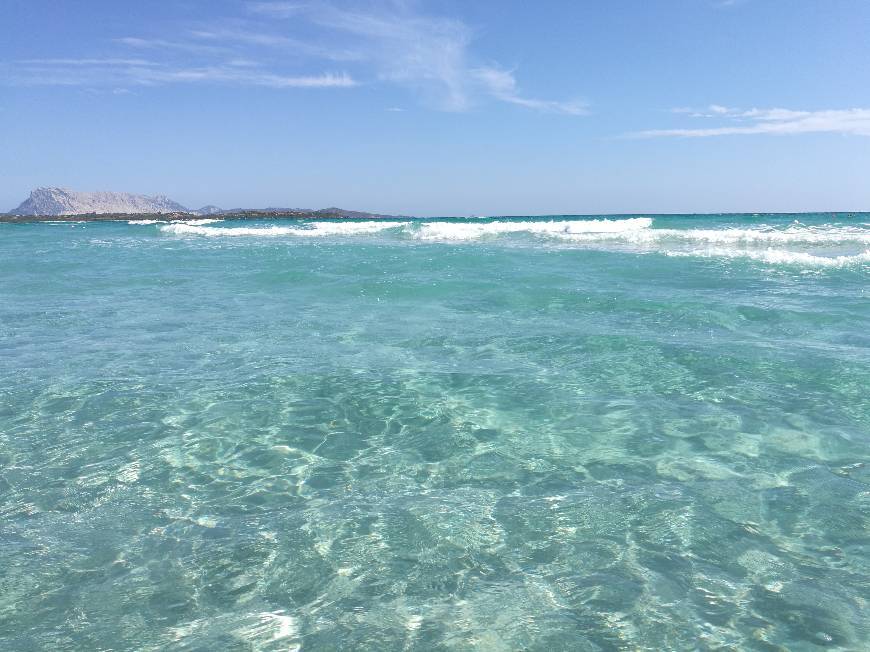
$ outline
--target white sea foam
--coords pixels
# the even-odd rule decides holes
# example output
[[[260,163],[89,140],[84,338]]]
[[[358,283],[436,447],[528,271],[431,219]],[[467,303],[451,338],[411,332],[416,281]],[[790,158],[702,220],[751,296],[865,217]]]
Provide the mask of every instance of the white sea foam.
[[[309,236],[355,235],[376,233],[382,231],[408,226],[408,222],[384,221],[366,221],[364,222],[319,222],[313,223],[308,229],[299,229],[298,235]]]
[[[618,219],[558,220],[497,220],[485,222],[443,221],[422,222],[404,221],[324,221],[288,226],[207,226],[201,223],[213,220],[201,220],[159,225],[162,232],[175,235],[220,237],[245,236],[260,237],[281,236],[299,238],[372,235],[393,230],[392,237],[443,243],[494,240],[526,236],[526,242],[542,241],[561,242],[567,245],[681,256],[750,259],[769,264],[788,264],[812,267],[842,267],[870,263],[870,230],[859,225],[824,225],[810,226],[798,223],[775,227],[767,225],[697,229],[653,228],[653,219],[648,217]]]
[[[763,250],[740,249],[734,248],[710,248],[680,251],[664,251],[667,256],[715,258],[745,258],[771,264],[788,264],[815,267],[844,267],[866,263],[870,263],[870,250],[858,254],[830,256],[818,255],[806,252],[791,251],[770,248]]]
[[[200,219],[190,220],[185,220],[184,223],[190,225],[196,226],[200,226],[212,223],[220,222],[224,221],[222,219],[210,218],[204,218]]]
[[[628,218],[619,220],[583,220],[538,222],[532,221],[498,221],[480,224],[455,222],[433,222],[421,224],[416,232],[411,232],[416,238],[427,240],[456,241],[471,240],[508,234],[526,233],[536,236],[578,242],[604,242],[608,241],[647,246],[669,242],[724,244],[747,246],[789,244],[821,245],[843,243],[855,243],[870,244],[870,229],[829,225],[815,226],[793,225],[781,230],[769,227],[709,229],[652,229],[652,218]]]
[[[834,268],[848,267],[870,263],[870,230],[856,226],[830,225],[808,226],[796,222],[782,229],[764,225],[746,228],[696,229],[652,228],[651,218],[631,218],[620,220],[589,220],[534,222],[530,221],[494,222],[479,224],[447,222],[433,222],[422,224],[412,235],[420,239],[439,241],[471,241],[483,238],[519,233],[599,248],[611,245],[624,250],[679,256],[738,259],[751,259],[762,263]]]
[[[508,234],[527,233],[540,236],[571,238],[576,235],[620,234],[648,229],[652,224],[652,218],[641,217],[616,220],[603,219],[599,220],[521,221],[496,221],[485,223],[443,222],[432,222],[419,224],[419,229],[411,233],[416,237],[425,240],[473,240],[485,237]]]
[[[284,236],[307,237],[320,237],[334,235],[357,235],[374,233],[385,230],[401,227],[408,223],[401,222],[366,221],[368,222],[319,222],[304,226],[296,226],[292,227],[280,226],[250,227],[215,227],[201,226],[190,223],[174,224],[165,225],[160,227],[162,232],[177,235],[226,236],[244,236],[265,237]]]
[[[314,237],[372,234],[387,230],[401,228],[413,237],[432,240],[453,240],[474,239],[487,235],[524,232],[544,234],[609,231],[622,228],[646,228],[653,222],[648,218],[634,218],[627,220],[554,221],[548,222],[492,222],[481,224],[454,222],[434,222],[415,225],[410,222],[384,221],[349,222],[316,222],[298,226],[276,226],[211,228],[192,221],[161,226],[163,232],[178,235],[230,236],[281,236]],[[621,222],[631,223],[626,225]]]
[[[657,238],[721,244],[742,244],[746,245],[763,244],[769,245],[782,244],[797,244],[818,245],[842,243],[870,243],[870,230],[851,227],[828,225],[815,226],[793,225],[783,229],[776,229],[769,227],[763,227],[744,229],[737,228],[715,229],[661,229],[653,231]]]
[[[812,226],[793,224],[785,228],[762,226],[745,228],[697,229],[652,228],[653,218],[638,217],[621,219],[527,221],[494,221],[479,223],[452,221],[421,222],[377,221],[354,222],[328,221],[289,226],[254,226],[210,227],[205,225],[223,220],[211,219],[193,220],[161,225],[161,231],[177,235],[229,236],[280,236],[315,237],[374,234],[388,230],[401,229],[403,234],[414,239],[430,241],[469,241],[525,234],[533,237],[580,243],[612,242],[645,247],[700,244],[711,245],[731,245],[742,248],[784,245],[816,245],[849,244],[870,245],[870,229],[853,226],[826,225]],[[130,224],[151,224],[161,222],[157,220],[138,220]]]
[[[259,236],[264,237],[268,236],[291,235],[297,230],[292,228],[275,226],[263,227],[233,227],[227,228],[200,226],[183,223],[174,223],[160,226],[160,230],[165,233],[175,235],[223,236]]]
[[[199,219],[185,220],[176,223],[187,225],[198,226],[224,221],[220,219],[207,218]],[[143,219],[141,220],[129,220],[127,223],[131,225],[144,225],[163,224],[168,222],[168,220],[150,219]]]

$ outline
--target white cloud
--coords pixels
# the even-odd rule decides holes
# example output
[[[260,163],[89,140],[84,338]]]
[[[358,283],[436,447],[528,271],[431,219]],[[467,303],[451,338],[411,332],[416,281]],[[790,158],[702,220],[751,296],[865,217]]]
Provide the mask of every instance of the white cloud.
[[[189,35],[200,40],[215,41],[226,43],[235,43],[250,46],[259,46],[289,51],[309,57],[327,59],[335,61],[352,61],[360,58],[359,54],[349,50],[320,45],[284,35],[235,27],[236,28],[216,28],[205,30],[192,30]]]
[[[165,30],[158,39],[129,35],[111,40],[118,52],[107,58],[71,58],[0,62],[0,83],[78,86],[104,88],[175,83],[213,83],[281,88],[349,87],[359,85],[357,78],[404,86],[419,95],[428,106],[447,111],[465,111],[489,99],[536,111],[581,116],[586,106],[580,101],[542,99],[522,93],[514,73],[494,63],[482,64],[472,52],[473,30],[459,19],[423,14],[412,0],[371,0],[367,3],[314,0],[310,2],[274,1],[247,2],[245,16],[229,16],[198,25],[196,29]],[[314,62],[344,62],[342,67],[352,66],[350,72],[311,72]],[[147,52],[148,58],[125,56]]]
[[[725,119],[728,123],[720,126],[696,128],[657,129],[634,132],[628,136],[643,138],[670,137],[683,137],[692,138],[734,135],[770,134],[836,133],[853,135],[870,136],[870,109],[859,108],[811,111],[802,111],[779,108],[742,110],[712,104],[706,111],[692,111],[690,117]],[[679,113],[687,112],[680,108]]]
[[[164,39],[145,38],[135,37],[123,37],[114,39],[114,42],[127,47],[139,49],[162,50],[175,50],[197,54],[207,55],[212,54],[219,54],[227,52],[227,48],[211,45],[206,45],[194,43],[187,41],[172,41]]]
[[[375,66],[375,73],[380,79],[410,86],[420,91],[430,103],[440,109],[451,111],[461,111],[469,108],[467,49],[471,36],[470,30],[461,22],[449,19],[424,16],[410,11],[402,5],[382,11],[366,11],[321,5],[309,14],[309,18],[316,24],[329,30],[344,33],[357,39],[363,57]]]
[[[567,102],[543,100],[524,97],[518,92],[516,79],[511,71],[488,67],[475,69],[472,73],[483,83],[491,95],[502,101],[541,111],[548,112],[562,113],[572,115],[582,115],[587,113],[586,104],[580,101]]]
[[[481,95],[534,110],[579,115],[585,112],[583,103],[535,99],[520,95],[513,73],[493,66],[480,67],[472,65],[470,48],[474,32],[464,23],[454,19],[426,15],[415,10],[412,3],[397,0],[376,6],[345,8],[328,4],[305,5],[285,2],[255,2],[248,6],[255,12],[280,17],[304,17],[320,28],[344,34],[343,39],[353,38],[359,59],[374,66],[376,76],[382,80],[407,86],[419,92],[430,105],[445,111],[463,111],[469,109]]]
[[[159,65],[152,61],[141,59],[105,58],[54,58],[52,59],[25,59],[17,62],[26,66],[42,66],[47,67],[51,66],[86,67],[108,67],[131,66],[150,66]]]
[[[103,86],[110,84],[117,87],[124,85],[148,86],[172,83],[215,83],[282,88],[347,88],[359,84],[347,73],[326,73],[314,75],[287,75],[261,70],[249,61],[237,61],[205,66],[173,66],[145,60],[61,60],[22,60],[16,68],[19,76],[10,79],[15,83],[26,85]]]
[[[309,5],[293,2],[274,1],[272,2],[250,2],[247,7],[253,12],[275,17],[286,18],[297,14],[306,9]]]
[[[140,81],[149,82],[213,82],[232,83],[279,88],[306,88],[351,87],[358,84],[349,75],[328,73],[310,76],[290,76],[264,72],[252,72],[236,66],[213,66],[198,68],[161,70],[151,70],[139,77]]]

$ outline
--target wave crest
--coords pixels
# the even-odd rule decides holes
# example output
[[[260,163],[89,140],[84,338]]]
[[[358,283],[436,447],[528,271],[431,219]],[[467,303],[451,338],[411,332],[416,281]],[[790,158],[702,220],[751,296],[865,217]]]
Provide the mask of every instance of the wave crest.
[[[526,221],[497,221],[485,223],[440,222],[420,223],[419,230],[413,233],[416,238],[427,240],[473,240],[489,236],[524,233],[541,236],[559,237],[570,239],[574,236],[585,234],[617,234],[648,229],[652,225],[653,219],[645,217],[614,220],[605,219],[595,220],[549,221],[544,222]]]
[[[803,252],[771,249],[761,250],[714,248],[702,250],[672,251],[663,252],[668,256],[679,257],[723,258],[731,259],[744,258],[770,264],[784,264],[817,267],[842,268],[870,262],[870,250],[850,255],[824,256]]]
[[[736,226],[724,225],[720,228],[653,228],[653,219],[646,216],[620,219],[546,220],[521,219],[478,222],[444,220],[422,221],[322,221],[281,225],[231,226],[205,226],[212,220],[202,220],[159,224],[162,233],[183,236],[232,237],[271,237],[314,238],[373,235],[390,231],[390,240],[451,243],[499,240],[506,237],[510,242],[546,242],[630,253],[655,253],[671,256],[736,259],[746,259],[768,264],[787,264],[814,267],[838,268],[870,263],[870,229],[857,225],[824,224],[811,226],[802,224]]]
[[[169,224],[159,227],[162,232],[175,235],[192,235],[220,237],[227,236],[244,236],[263,237],[286,236],[309,237],[320,237],[334,235],[353,235],[368,234],[404,226],[405,222],[390,222],[370,221],[368,222],[321,222],[306,226],[286,227],[282,226],[246,227],[214,227],[202,226],[191,223]]]

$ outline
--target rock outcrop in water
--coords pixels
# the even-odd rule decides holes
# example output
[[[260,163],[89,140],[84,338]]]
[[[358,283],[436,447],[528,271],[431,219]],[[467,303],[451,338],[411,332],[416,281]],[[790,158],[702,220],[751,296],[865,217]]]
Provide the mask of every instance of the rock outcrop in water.
[[[78,192],[63,188],[43,187],[32,191],[29,198],[8,214],[22,216],[35,215],[60,216],[64,215],[122,213],[127,214],[192,212],[180,204],[162,195],[151,196],[114,192]],[[210,211],[219,212],[218,207],[207,207]]]

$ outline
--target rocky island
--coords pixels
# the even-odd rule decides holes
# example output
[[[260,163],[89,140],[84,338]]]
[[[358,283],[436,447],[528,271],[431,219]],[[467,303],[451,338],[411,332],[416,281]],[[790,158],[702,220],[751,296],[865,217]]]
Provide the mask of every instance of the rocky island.
[[[320,209],[276,208],[252,209],[237,208],[224,210],[212,204],[193,211],[163,195],[150,196],[137,194],[105,191],[95,192],[81,192],[55,187],[42,187],[33,190],[28,198],[12,211],[0,215],[0,222],[15,223],[49,221],[115,221],[126,220],[133,216],[139,219],[152,219],[166,221],[182,221],[206,217],[218,217],[227,220],[266,219],[372,219],[395,218],[396,216],[342,209],[335,207]]]

